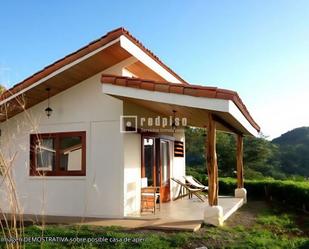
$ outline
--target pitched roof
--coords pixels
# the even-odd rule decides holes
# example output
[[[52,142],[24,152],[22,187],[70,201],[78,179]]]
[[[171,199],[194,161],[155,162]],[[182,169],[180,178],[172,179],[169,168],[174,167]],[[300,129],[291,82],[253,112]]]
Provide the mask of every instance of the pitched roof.
[[[144,90],[161,92],[179,94],[192,96],[197,97],[202,97],[229,100],[233,101],[234,103],[249,122],[259,133],[260,127],[254,120],[243,102],[239,96],[237,92],[229,90],[217,88],[218,87],[211,87],[196,85],[190,85],[192,84],[185,85],[166,82],[161,82],[155,81],[136,78],[132,78],[120,76],[102,74],[101,79],[102,84],[110,84],[127,87],[134,88],[142,89]]]
[[[49,65],[25,79],[3,93],[0,97],[0,101],[2,101],[14,94],[33,84],[39,80],[47,76],[66,65],[86,55],[112,41],[118,38],[122,35],[126,36],[126,37],[141,49],[148,55],[163,67],[170,73],[182,82],[182,83],[187,84],[185,80],[184,80],[171,69],[167,66],[155,55],[148,49],[138,40],[130,34],[127,30],[121,27],[109,32],[103,36],[98,39],[91,42],[87,45],[68,55],[60,59]]]

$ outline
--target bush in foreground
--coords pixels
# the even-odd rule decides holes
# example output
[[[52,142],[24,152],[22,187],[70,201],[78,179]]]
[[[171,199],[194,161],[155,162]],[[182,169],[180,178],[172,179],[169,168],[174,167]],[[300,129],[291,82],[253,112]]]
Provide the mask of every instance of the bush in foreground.
[[[299,208],[297,209],[309,210],[309,182],[300,182],[285,180],[275,180],[268,179],[264,180],[245,180],[245,187],[248,194],[248,198],[257,199],[275,200],[289,206]],[[233,192],[236,187],[236,180],[231,178],[220,178],[219,181],[219,189],[221,194],[233,194]]]

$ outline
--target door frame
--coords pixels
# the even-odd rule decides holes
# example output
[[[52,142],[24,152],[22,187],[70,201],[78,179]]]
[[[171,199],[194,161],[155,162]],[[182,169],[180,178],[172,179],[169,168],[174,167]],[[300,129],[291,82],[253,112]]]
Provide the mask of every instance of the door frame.
[[[160,195],[163,202],[171,201],[170,200],[170,191],[171,183],[170,185],[171,161],[171,141],[166,139],[159,138],[157,141],[158,147],[158,154],[156,155],[156,159],[158,162],[159,167],[160,171]],[[162,142],[167,143],[168,155],[167,161],[168,165],[168,173],[167,171],[168,177],[168,181],[167,185],[163,185],[163,169],[162,160],[163,154],[161,150],[161,144]],[[165,193],[168,192],[167,194]]]
[[[171,172],[171,163],[172,159],[171,146],[171,142],[176,140],[175,139],[175,138],[171,136],[163,135],[157,133],[149,132],[144,132],[146,133],[141,133],[141,177],[145,177],[145,173],[144,154],[144,139],[147,138],[153,138],[154,140],[154,150],[153,154],[154,160],[153,159],[154,164],[153,167],[153,178],[154,186],[159,187],[160,191],[160,196],[162,202],[162,196],[163,192],[162,193],[161,190],[163,191],[162,183],[162,170],[161,159],[160,144],[161,140],[168,142],[169,164],[169,178],[170,180]],[[157,168],[160,167],[160,186],[157,186]],[[169,182],[169,192],[171,187]],[[168,202],[171,199],[169,198]]]

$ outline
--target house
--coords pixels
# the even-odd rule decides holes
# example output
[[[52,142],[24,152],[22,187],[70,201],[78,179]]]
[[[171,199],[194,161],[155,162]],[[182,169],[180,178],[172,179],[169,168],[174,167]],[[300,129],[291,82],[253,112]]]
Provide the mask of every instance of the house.
[[[21,212],[25,214],[66,216],[121,218],[140,213],[141,203],[141,178],[147,179],[148,186],[159,186],[161,202],[172,202],[179,188],[170,178],[182,179],[185,174],[185,137],[183,128],[187,126],[207,127],[207,162],[209,181],[209,194],[207,207],[201,213],[205,212],[205,221],[216,219],[210,223],[222,223],[222,209],[218,204],[218,178],[215,139],[216,129],[237,134],[237,169],[238,187],[234,195],[246,199],[246,194],[243,184],[242,141],[243,136],[254,136],[261,130],[236,92],[217,88],[189,84],[166,65],[127,31],[120,27],[48,66],[17,84],[2,94],[0,100],[1,152],[13,176]],[[10,212],[12,201],[8,194],[8,187],[1,187],[0,205],[3,212]]]

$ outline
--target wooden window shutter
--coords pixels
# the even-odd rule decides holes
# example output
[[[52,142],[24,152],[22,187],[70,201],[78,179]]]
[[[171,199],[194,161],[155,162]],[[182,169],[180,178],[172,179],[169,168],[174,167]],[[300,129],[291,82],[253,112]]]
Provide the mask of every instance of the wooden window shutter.
[[[184,157],[184,143],[180,141],[174,141],[174,156],[177,157]]]

